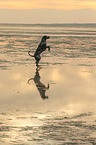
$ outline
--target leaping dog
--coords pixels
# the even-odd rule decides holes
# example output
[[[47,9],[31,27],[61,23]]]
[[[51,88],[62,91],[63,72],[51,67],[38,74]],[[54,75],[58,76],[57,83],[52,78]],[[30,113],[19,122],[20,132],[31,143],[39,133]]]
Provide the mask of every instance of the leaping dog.
[[[36,50],[33,56],[32,54],[31,56],[30,52],[32,51],[28,51],[28,54],[32,57],[34,57],[36,61],[36,65],[37,67],[41,58],[40,54],[44,51],[45,51],[47,47],[49,52],[50,50],[50,46],[47,46],[46,41],[46,40],[50,38],[50,36],[46,36],[46,35],[42,37],[41,41]]]

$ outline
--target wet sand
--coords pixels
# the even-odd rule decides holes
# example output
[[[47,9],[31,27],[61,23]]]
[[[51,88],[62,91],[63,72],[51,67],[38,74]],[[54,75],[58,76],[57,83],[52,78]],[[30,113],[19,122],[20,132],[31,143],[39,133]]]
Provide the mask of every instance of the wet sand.
[[[96,26],[79,26],[57,26],[53,27],[43,26],[29,26],[9,25],[4,26],[0,25],[0,30],[1,34],[0,39],[0,145],[33,145],[37,144],[44,145],[60,145],[58,144],[67,145],[79,145],[83,144],[88,145],[96,145]],[[45,34],[50,34],[52,38],[48,41],[51,48],[50,53],[46,51],[42,55],[42,59],[40,62],[40,66],[37,70],[35,63],[35,60],[28,55],[28,51],[30,50],[34,51],[42,35],[42,31]]]

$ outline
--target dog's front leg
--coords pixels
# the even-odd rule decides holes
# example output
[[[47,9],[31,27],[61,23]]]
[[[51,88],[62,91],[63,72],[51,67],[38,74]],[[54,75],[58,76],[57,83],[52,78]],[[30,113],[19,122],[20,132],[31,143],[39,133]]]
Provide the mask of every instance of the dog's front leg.
[[[50,46],[45,47],[49,49],[47,50],[50,51]]]

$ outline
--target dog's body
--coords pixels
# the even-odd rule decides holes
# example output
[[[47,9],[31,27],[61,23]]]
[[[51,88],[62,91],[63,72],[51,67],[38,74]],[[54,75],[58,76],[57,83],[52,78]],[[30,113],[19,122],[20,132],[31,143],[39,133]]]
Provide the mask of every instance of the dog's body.
[[[40,54],[44,51],[45,51],[47,47],[49,52],[50,50],[50,46],[47,46],[46,41],[46,40],[50,38],[50,37],[45,35],[45,36],[42,37],[41,41],[36,50],[33,56],[30,54],[31,51],[28,52],[29,55],[33,57],[35,57],[37,67],[39,63],[39,62],[41,58]]]

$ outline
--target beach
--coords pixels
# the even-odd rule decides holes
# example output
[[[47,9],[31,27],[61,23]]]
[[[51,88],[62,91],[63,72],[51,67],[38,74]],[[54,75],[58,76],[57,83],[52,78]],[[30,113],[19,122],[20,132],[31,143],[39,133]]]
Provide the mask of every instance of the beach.
[[[33,145],[38,144],[45,145],[71,145],[75,144],[79,145],[83,144],[88,145],[96,145],[96,25],[87,24],[77,25],[76,24],[66,25],[62,24],[62,25],[57,24],[51,25],[42,25],[8,24],[0,24],[0,145]],[[47,44],[50,45],[50,52],[46,50],[42,55],[39,68],[37,69],[34,58],[33,58],[28,55],[28,51],[34,52],[38,45],[40,40],[43,35],[47,35],[51,38],[47,40]],[[38,80],[38,85],[36,84],[36,80]]]

